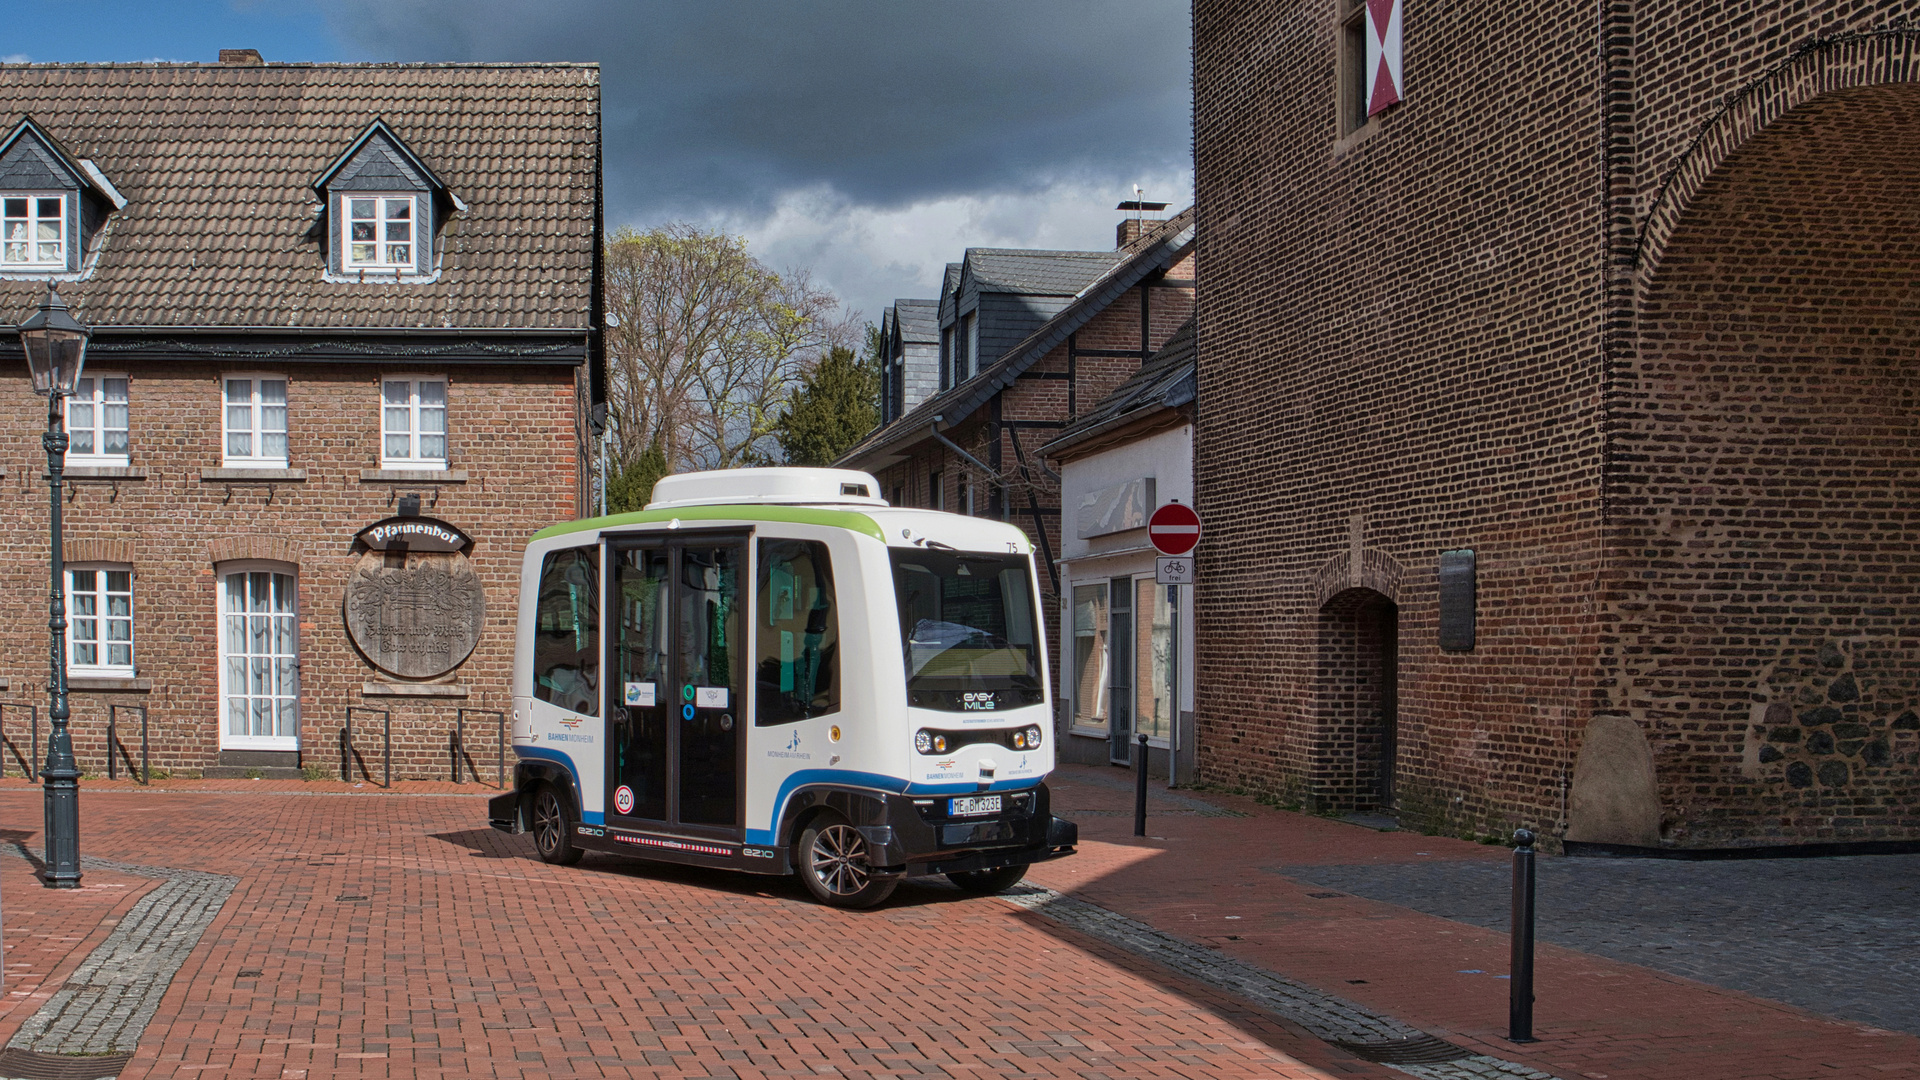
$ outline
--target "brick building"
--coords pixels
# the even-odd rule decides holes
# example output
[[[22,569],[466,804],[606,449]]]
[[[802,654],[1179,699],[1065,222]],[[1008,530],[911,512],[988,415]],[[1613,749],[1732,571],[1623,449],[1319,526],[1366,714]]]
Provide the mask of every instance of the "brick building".
[[[1336,810],[1392,809],[1405,821],[1451,831],[1500,834],[1523,821],[1574,840],[1687,846],[1920,837],[1920,569],[1913,557],[1920,456],[1916,241],[1920,43],[1911,2],[1708,8],[1674,3],[1459,5],[1331,0],[1304,8],[1204,0],[1195,6],[1196,173],[1201,232],[1197,497],[1209,531],[1199,553],[1199,717],[1203,775]]]
[[[599,73],[594,65],[271,65],[244,49],[212,64],[0,65],[0,322],[24,319],[52,281],[93,335],[80,389],[66,407],[72,442],[64,492],[73,724],[81,766],[104,770],[109,707],[146,709],[154,766],[176,770],[339,769],[339,734],[351,707],[390,715],[395,776],[446,776],[456,708],[506,708],[519,552],[531,532],[584,509],[584,408],[599,379]],[[0,340],[0,478],[9,512],[0,523],[0,595],[13,616],[0,625],[0,696],[10,770],[27,748],[27,704],[45,702],[48,528],[42,431],[46,404],[31,393],[17,338]],[[381,778],[383,717],[358,713],[354,749]],[[475,718],[468,749],[489,773],[496,731],[491,716]],[[127,756],[139,757],[137,712],[120,713]]]
[[[935,307],[938,345],[930,356],[903,347],[897,384],[911,394],[924,356],[937,362],[933,385],[919,404],[904,407],[836,463],[875,474],[890,502],[988,516],[1020,524],[1033,538],[1044,565],[1040,571],[1043,608],[1056,632],[1064,596],[1057,561],[1061,554],[1060,485],[1037,452],[1081,411],[1092,408],[1135,372],[1192,314],[1194,214],[1189,210],[1164,221],[1122,222],[1115,251],[969,249],[962,262],[950,265]],[[1108,732],[1104,725],[1062,740],[1060,752],[1064,760],[1106,761]],[[896,325],[911,329],[911,313],[931,302],[900,300],[894,306]],[[1057,632],[1053,634],[1055,675],[1060,663]]]

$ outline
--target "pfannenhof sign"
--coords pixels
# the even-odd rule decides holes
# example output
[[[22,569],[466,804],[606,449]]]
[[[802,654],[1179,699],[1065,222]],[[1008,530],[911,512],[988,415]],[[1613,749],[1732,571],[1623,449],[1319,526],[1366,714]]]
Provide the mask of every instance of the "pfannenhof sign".
[[[459,529],[440,520],[423,517],[393,517],[369,525],[357,534],[356,539],[372,551],[400,550],[414,552],[461,552],[471,545],[471,539]]]

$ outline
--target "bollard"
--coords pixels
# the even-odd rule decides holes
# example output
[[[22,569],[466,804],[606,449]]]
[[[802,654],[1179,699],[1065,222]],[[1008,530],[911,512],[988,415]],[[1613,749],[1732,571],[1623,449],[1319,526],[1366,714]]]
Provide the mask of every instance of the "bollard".
[[[1536,1043],[1532,1031],[1534,994],[1533,982],[1535,912],[1535,834],[1528,829],[1518,829],[1514,835],[1512,887],[1509,1042]]]
[[[1137,761],[1134,836],[1146,836],[1145,824],[1146,818],[1148,749],[1148,736],[1143,733],[1137,736]]]

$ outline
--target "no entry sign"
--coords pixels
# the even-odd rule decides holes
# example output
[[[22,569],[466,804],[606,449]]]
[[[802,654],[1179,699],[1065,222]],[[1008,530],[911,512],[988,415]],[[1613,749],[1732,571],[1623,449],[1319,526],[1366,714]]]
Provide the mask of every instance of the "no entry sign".
[[[1148,521],[1148,537],[1153,546],[1164,555],[1184,555],[1194,548],[1200,536],[1201,524],[1197,513],[1190,507],[1177,503],[1169,503],[1157,508]]]

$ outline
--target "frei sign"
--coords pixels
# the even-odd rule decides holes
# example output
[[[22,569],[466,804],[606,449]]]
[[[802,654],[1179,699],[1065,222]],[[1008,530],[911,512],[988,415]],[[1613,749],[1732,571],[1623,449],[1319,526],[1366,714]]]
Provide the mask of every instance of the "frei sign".
[[[1192,508],[1178,502],[1161,505],[1148,520],[1148,539],[1162,555],[1156,561],[1156,583],[1166,585],[1191,585],[1194,580],[1194,569],[1191,554],[1198,541],[1201,531],[1200,519]]]

